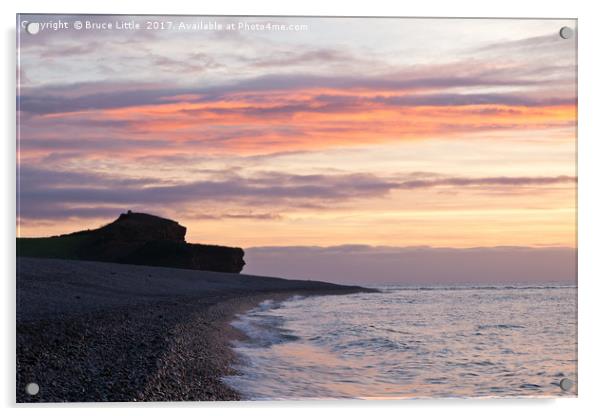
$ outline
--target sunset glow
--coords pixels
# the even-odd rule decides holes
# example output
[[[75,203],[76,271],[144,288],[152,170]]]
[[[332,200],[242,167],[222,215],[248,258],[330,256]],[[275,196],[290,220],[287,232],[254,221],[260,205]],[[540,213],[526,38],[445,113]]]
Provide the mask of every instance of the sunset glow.
[[[573,22],[516,20],[439,21],[435,26],[418,19],[381,19],[366,31],[360,19],[279,19],[309,24],[307,32],[271,33],[246,32],[226,33],[88,33],[76,38],[58,31],[20,38],[19,111],[19,236],[46,236],[100,226],[128,209],[166,216],[188,226],[188,241],[240,246],[332,246],[350,244],[378,246],[489,247],[499,246],[576,247],[576,63],[574,42],[559,38],[557,28]],[[505,30],[488,30],[503,25]]]

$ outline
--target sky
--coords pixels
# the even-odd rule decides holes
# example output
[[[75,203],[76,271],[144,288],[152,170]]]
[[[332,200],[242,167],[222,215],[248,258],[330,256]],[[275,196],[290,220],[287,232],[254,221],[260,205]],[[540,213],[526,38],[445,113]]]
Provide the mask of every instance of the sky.
[[[331,267],[316,268],[311,259],[330,258],[335,265],[352,256],[359,270],[377,256],[387,256],[387,267],[365,281],[407,279],[412,275],[429,282],[442,272],[426,272],[430,257],[446,268],[458,262],[442,248],[479,264],[453,280],[545,279],[560,250],[574,260],[576,243],[576,41],[562,39],[557,33],[562,26],[576,27],[575,21],[543,20],[180,17],[26,15],[21,20],[44,23],[69,22],[70,29],[45,28],[34,35],[19,31],[18,68],[18,232],[20,236],[47,236],[102,226],[129,209],[173,218],[188,228],[187,241],[245,247],[248,256],[245,272],[361,282]],[[490,250],[499,250],[503,259],[523,258],[512,270],[484,273],[494,268]],[[400,274],[398,261],[417,247],[430,254]],[[567,259],[564,270],[551,280],[575,280],[575,268]],[[230,24],[238,30],[196,30],[191,24]],[[114,25],[112,29],[72,29],[75,21]],[[298,25],[296,30],[258,30],[258,24]],[[120,22],[140,23],[140,30],[114,29]],[[146,30],[148,20],[165,29]]]

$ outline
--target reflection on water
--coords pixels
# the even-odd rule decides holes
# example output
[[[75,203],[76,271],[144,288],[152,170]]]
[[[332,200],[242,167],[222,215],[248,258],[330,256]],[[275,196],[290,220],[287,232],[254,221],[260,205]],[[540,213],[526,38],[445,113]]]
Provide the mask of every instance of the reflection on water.
[[[575,391],[563,392],[558,385],[564,376],[576,381],[576,288],[559,286],[537,287],[383,288],[383,293],[295,298],[279,303],[267,301],[232,323],[247,333],[250,339],[236,344],[236,350],[240,355],[239,375],[225,378],[226,382],[250,399],[469,397],[512,396],[573,396]]]

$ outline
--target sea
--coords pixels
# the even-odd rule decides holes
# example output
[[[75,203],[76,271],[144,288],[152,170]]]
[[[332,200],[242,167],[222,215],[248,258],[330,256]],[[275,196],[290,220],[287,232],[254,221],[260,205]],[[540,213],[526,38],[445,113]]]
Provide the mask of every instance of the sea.
[[[499,286],[433,286],[427,287],[379,286],[380,293],[360,293],[347,295],[295,297],[282,301],[267,300],[231,323],[247,335],[246,340],[235,342],[234,349],[238,354],[237,375],[225,377],[224,381],[248,400],[469,398],[510,397],[546,397],[575,396],[577,392],[577,292],[576,286],[556,285],[526,286],[503,285]],[[574,384],[566,391],[561,388],[563,378]]]

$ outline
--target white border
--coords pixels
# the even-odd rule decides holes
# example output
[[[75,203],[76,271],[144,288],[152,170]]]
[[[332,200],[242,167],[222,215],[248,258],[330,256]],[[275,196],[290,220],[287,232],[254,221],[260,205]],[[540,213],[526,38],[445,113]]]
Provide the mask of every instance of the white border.
[[[314,0],[290,1],[247,0],[210,2],[175,0],[162,1],[142,0],[110,0],[85,2],[72,0],[38,1],[21,0],[17,3],[2,1],[2,89],[1,112],[4,130],[2,141],[2,174],[3,185],[1,257],[0,264],[4,265],[2,310],[4,335],[1,342],[2,374],[0,378],[1,404],[14,412],[14,342],[15,182],[15,30],[15,16],[16,12],[158,14],[316,15],[483,17],[528,17],[579,18],[579,26],[579,398],[548,400],[434,400],[382,402],[238,403],[113,404],[87,406],[81,405],[19,406],[25,414],[39,410],[54,414],[89,412],[93,414],[125,407],[128,413],[160,415],[169,407],[188,413],[210,412],[214,414],[275,414],[300,415],[308,412],[329,413],[340,409],[349,415],[362,415],[371,410],[386,414],[405,412],[443,413],[447,415],[472,414],[505,415],[516,412],[543,413],[547,415],[588,414],[602,407],[600,354],[602,350],[600,328],[602,285],[602,269],[598,260],[602,246],[601,231],[602,200],[599,181],[602,176],[600,155],[602,108],[598,105],[602,94],[600,86],[601,67],[599,41],[602,37],[602,22],[594,1],[543,1],[505,0],[496,2],[463,0],[402,2],[373,0],[359,2]]]

